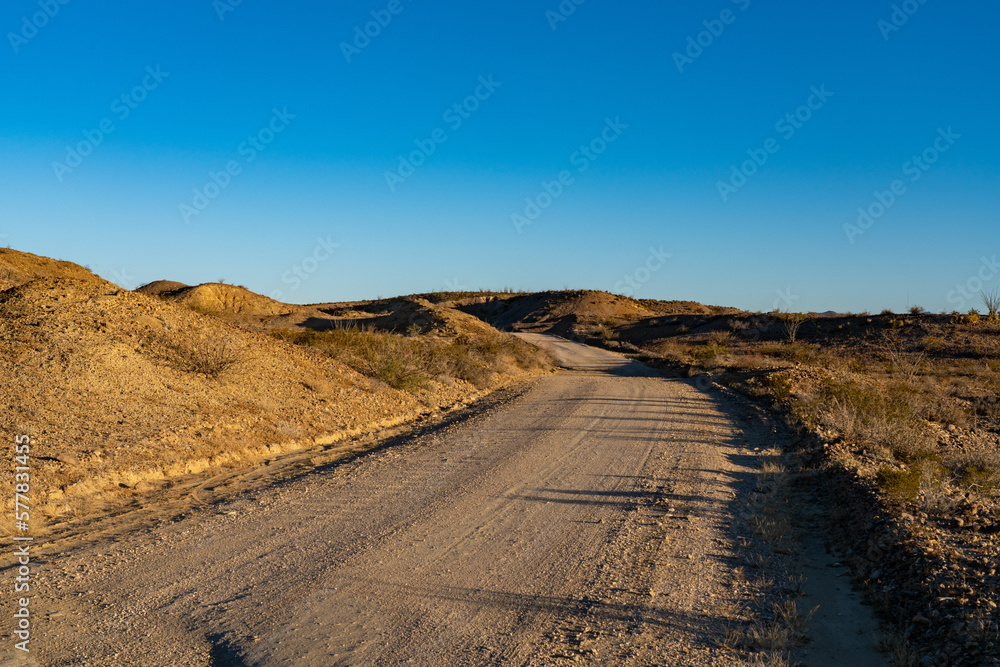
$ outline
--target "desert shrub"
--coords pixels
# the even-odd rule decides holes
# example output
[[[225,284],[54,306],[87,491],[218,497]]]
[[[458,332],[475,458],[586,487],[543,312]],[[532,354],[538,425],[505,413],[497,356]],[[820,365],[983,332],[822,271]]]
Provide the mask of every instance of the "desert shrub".
[[[727,331],[713,331],[708,334],[708,340],[713,343],[719,346],[725,346],[731,344],[732,340],[732,334]]]
[[[915,499],[919,492],[922,473],[919,464],[901,470],[889,467],[881,467],[876,475],[876,481],[879,487],[890,496],[898,500],[911,501]]]
[[[767,389],[772,396],[781,399],[786,399],[791,397],[793,385],[791,378],[784,374],[772,374],[763,377],[760,381],[761,385]]]
[[[713,360],[724,354],[728,354],[729,350],[715,342],[711,341],[703,345],[694,347],[691,352],[691,356],[696,359],[704,361],[709,360]]]
[[[966,488],[993,489],[997,488],[998,469],[987,466],[981,466],[973,464],[962,465],[958,472],[957,482]]]
[[[988,319],[995,322],[998,318],[998,311],[1000,311],[1000,292],[996,289],[988,291],[986,290],[981,291],[980,295],[984,305],[986,307]]]
[[[947,345],[946,341],[942,338],[938,336],[929,335],[920,340],[920,347],[923,351],[931,353],[936,353],[946,349]]]
[[[607,341],[618,340],[618,334],[607,325],[601,324],[593,329],[592,334],[593,335],[602,340]]]
[[[973,345],[972,354],[975,358],[986,359],[996,358],[1000,357],[1000,346],[995,343]]]
[[[914,305],[909,308],[909,313],[912,315],[921,315],[927,313],[926,309],[918,305]]]
[[[925,356],[923,352],[912,351],[901,341],[897,338],[886,336],[877,347],[878,352],[889,367],[891,373],[905,380],[912,380],[920,371],[923,365]]]
[[[163,358],[176,370],[204,375],[215,379],[226,373],[236,371],[244,360],[244,352],[227,335],[217,338],[208,338],[200,342],[183,342],[175,340],[162,340]]]
[[[801,313],[779,312],[775,314],[781,323],[782,329],[785,334],[787,341],[794,344],[797,338],[799,330],[803,324],[809,319],[808,315]]]
[[[876,482],[889,496],[902,501],[913,501],[922,490],[930,491],[941,486],[950,475],[950,471],[943,465],[940,455],[932,452],[923,451],[914,453],[901,455],[900,459],[907,465],[904,469],[898,469],[886,466],[879,469],[876,475]]]
[[[928,396],[914,402],[915,410],[920,417],[929,421],[945,424],[951,424],[964,427],[973,425],[973,417],[954,400],[943,396]]]
[[[733,332],[740,332],[744,331],[750,327],[750,323],[743,320],[733,319],[728,322],[729,329]]]
[[[865,386],[852,381],[840,383],[826,380],[816,400],[815,411],[823,415],[821,419],[827,426],[840,432],[845,439],[877,448],[883,448],[897,457],[921,455],[933,445],[932,438],[914,411],[913,402],[916,393],[910,386],[900,383],[893,383],[883,386]]]
[[[798,343],[770,344],[762,346],[759,351],[762,355],[772,357],[779,358],[801,363],[812,363],[817,359],[820,353],[820,346],[806,343],[796,342]]]
[[[653,352],[665,359],[673,361],[683,361],[687,359],[691,356],[691,346],[672,340],[665,340],[652,347]]]
[[[972,407],[975,414],[992,419],[1000,419],[1000,399],[995,395],[979,396],[971,399]]]

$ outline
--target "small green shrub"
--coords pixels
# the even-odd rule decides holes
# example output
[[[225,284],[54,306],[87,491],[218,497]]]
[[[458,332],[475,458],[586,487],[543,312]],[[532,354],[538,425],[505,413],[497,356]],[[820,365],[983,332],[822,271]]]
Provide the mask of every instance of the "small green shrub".
[[[787,375],[780,374],[768,375],[761,380],[762,385],[766,387],[774,397],[781,399],[786,399],[791,397],[792,393],[793,384],[791,380]]]
[[[923,351],[933,353],[939,352],[947,348],[947,342],[942,338],[938,336],[928,335],[920,341],[920,346]]]
[[[903,501],[913,501],[920,492],[921,468],[919,464],[911,466],[907,469],[900,470],[889,467],[883,467],[876,473],[876,481],[879,487],[890,497]]]
[[[958,479],[958,483],[963,486],[969,488],[997,488],[997,470],[987,467],[982,467],[974,465],[965,465],[959,472]]]
[[[711,341],[703,345],[695,347],[691,353],[693,358],[700,360],[713,360],[724,354],[728,354],[729,350],[713,341]]]

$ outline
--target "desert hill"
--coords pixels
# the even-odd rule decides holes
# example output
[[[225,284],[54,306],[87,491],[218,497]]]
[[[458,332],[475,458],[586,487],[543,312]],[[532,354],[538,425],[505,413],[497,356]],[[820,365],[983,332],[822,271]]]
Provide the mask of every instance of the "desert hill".
[[[84,280],[100,279],[87,269],[71,262],[48,258],[6,248],[0,248],[0,291],[40,278],[74,278]]]
[[[345,348],[338,339],[319,346],[296,344],[260,325],[294,316],[297,309],[231,285],[211,284],[193,287],[159,282],[142,291],[127,291],[76,265],[4,249],[0,256],[7,286],[0,295],[0,429],[10,436],[25,432],[33,437],[33,497],[39,519],[54,523],[105,502],[117,502],[135,494],[167,485],[178,476],[252,461],[408,421],[445,406],[468,400],[526,370],[524,357],[507,362],[523,352],[510,336],[503,339],[504,352],[476,357],[476,366],[453,378],[440,360],[433,373],[418,374],[404,365],[420,354],[410,348],[428,343],[418,338],[355,331]],[[503,336],[476,319],[481,336]],[[384,373],[383,360],[396,372],[400,363],[402,376]],[[472,317],[445,313],[440,322]],[[0,481],[13,483],[10,468],[0,474]],[[435,343],[435,350],[452,351],[448,343]],[[477,349],[477,339],[463,344]]]
[[[672,314],[700,315],[710,316],[742,312],[736,309],[707,306],[696,302],[676,301],[638,300],[605,292],[589,290],[555,291],[482,299],[458,300],[454,305],[464,311],[479,317],[500,329],[520,331],[545,331],[573,338],[585,338],[598,328],[627,324],[646,326],[654,324],[656,318]]]

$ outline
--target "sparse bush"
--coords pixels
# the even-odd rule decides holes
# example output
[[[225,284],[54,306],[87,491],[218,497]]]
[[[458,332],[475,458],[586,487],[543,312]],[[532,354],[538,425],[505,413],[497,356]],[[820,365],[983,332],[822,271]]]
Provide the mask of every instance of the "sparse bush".
[[[882,467],[876,474],[877,483],[889,496],[902,501],[913,501],[920,492],[921,472],[921,467],[917,464],[901,470],[889,467]]]
[[[592,335],[604,341],[611,341],[618,340],[618,334],[608,326],[603,324],[593,328]]]
[[[914,305],[909,308],[909,313],[912,315],[919,315],[926,314],[926,309],[918,305]]]
[[[700,360],[713,360],[724,354],[728,354],[728,349],[712,341],[703,345],[695,347],[691,353],[694,358]]]
[[[729,345],[732,341],[732,334],[727,331],[713,331],[708,334],[708,340],[716,345],[721,346]]]
[[[989,291],[985,290],[980,292],[980,296],[987,311],[988,320],[995,321],[998,319],[998,311],[1000,311],[1000,292],[995,288]]]
[[[940,352],[947,348],[947,343],[942,337],[930,335],[920,341],[920,346],[923,351],[933,353]]]
[[[798,333],[803,323],[809,319],[808,315],[802,313],[780,312],[775,313],[782,325],[783,330],[789,343],[795,343],[797,338]]]
[[[866,386],[853,382],[841,383],[827,380],[807,413],[822,414],[821,422],[841,433],[845,439],[877,449],[882,449],[898,457],[921,455],[932,447],[933,443],[926,427],[922,425],[914,411],[913,402],[915,392],[909,385],[898,383],[882,386]]]
[[[907,350],[905,345],[897,338],[886,336],[878,346],[877,349],[889,366],[892,373],[907,381],[911,380],[918,374],[922,367],[925,355],[923,352],[912,352]]]
[[[791,379],[786,375],[780,374],[765,376],[761,381],[762,385],[768,388],[773,395],[780,399],[786,399],[791,397],[793,385]]]
[[[977,415],[993,419],[1000,419],[1000,398],[994,395],[983,396],[972,398],[972,408]]]
[[[243,361],[244,357],[243,351],[227,336],[219,338],[211,338],[196,344],[181,343],[174,341],[166,342],[166,359],[177,370],[199,374],[216,379],[225,373],[235,371]]]
[[[997,486],[998,469],[970,464],[964,466],[960,469],[957,481],[961,485],[968,488],[989,489],[995,489]]]

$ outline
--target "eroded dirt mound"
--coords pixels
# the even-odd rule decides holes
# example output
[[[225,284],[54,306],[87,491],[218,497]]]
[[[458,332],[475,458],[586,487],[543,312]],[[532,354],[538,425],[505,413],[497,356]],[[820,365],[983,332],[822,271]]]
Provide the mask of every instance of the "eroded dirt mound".
[[[0,248],[0,291],[40,278],[50,277],[55,278],[74,278],[84,280],[100,280],[91,271],[71,262],[53,259],[7,248]]]
[[[419,333],[431,333],[442,336],[455,336],[464,335],[468,336],[491,335],[496,334],[496,329],[473,315],[451,308],[433,304],[423,299],[402,301],[391,313],[375,319],[374,324],[377,328],[402,333],[414,332]]]
[[[167,280],[158,280],[145,284],[134,291],[154,296],[177,291],[189,287],[188,285],[180,282]]]
[[[309,445],[313,436],[362,431],[414,417],[427,409],[413,396],[364,377],[327,356],[205,316],[178,304],[124,290],[102,279],[43,278],[0,292],[0,374],[6,385],[0,389],[0,427],[10,435],[22,431],[34,436],[33,499],[48,521],[66,517],[81,510],[87,499],[114,492],[125,495],[161,484],[168,478],[220,465],[250,460],[283,448]],[[234,305],[225,297],[239,292],[219,289],[220,303]],[[0,476],[4,484],[13,483],[9,466]]]
[[[501,329],[524,331],[548,331],[562,335],[572,334],[576,325],[596,323],[607,320],[634,320],[656,314],[630,298],[597,291],[565,291],[561,292],[542,292],[484,301],[480,299],[462,306],[462,310],[478,317]]]
[[[253,292],[243,287],[218,283],[205,283],[194,287],[185,287],[164,295],[167,299],[208,313],[237,315],[247,317],[264,318],[291,313],[294,307]]]

